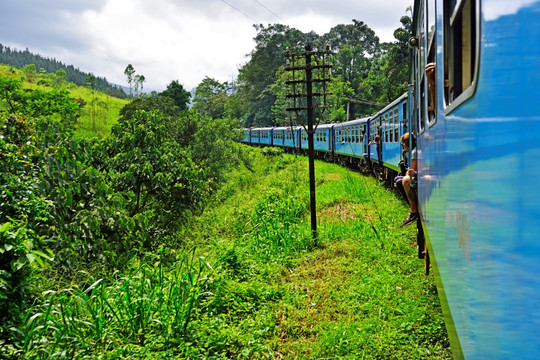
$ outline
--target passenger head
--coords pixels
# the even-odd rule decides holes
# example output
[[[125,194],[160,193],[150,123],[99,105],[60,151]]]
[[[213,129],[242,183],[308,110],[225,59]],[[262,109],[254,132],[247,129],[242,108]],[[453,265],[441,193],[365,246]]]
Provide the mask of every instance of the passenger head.
[[[401,143],[404,148],[409,149],[409,141],[410,135],[407,131],[401,138]],[[414,135],[412,135],[412,148],[414,149],[416,146],[416,140]]]

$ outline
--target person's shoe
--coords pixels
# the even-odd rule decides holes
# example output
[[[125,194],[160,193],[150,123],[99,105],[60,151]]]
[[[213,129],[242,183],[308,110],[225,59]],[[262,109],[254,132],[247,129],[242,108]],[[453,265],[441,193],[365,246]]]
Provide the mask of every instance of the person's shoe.
[[[414,222],[418,219],[418,213],[414,213],[410,212],[408,216],[403,222],[401,226],[403,226],[402,227],[410,224]]]

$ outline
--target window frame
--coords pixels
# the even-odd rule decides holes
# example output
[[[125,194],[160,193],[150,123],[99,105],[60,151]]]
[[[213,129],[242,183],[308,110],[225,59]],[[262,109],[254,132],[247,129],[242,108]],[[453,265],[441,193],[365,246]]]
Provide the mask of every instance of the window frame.
[[[474,63],[472,67],[471,81],[470,85],[466,88],[456,97],[450,101],[450,93],[448,95],[445,87],[443,94],[444,114],[448,115],[468,100],[473,97],[476,91],[478,83],[481,48],[480,44],[481,40],[481,7],[480,0],[454,0],[455,2],[452,9],[449,9],[449,17],[443,15],[443,45],[442,43],[444,68],[442,81],[449,82],[450,74],[450,67],[453,63],[450,59],[453,54],[450,54],[451,50],[456,43],[454,40],[451,45],[449,43],[453,40],[452,36],[452,26],[456,25],[457,20],[463,13],[466,3],[470,1],[470,8],[475,7],[474,19],[471,14],[471,20],[475,23],[470,24],[471,28],[475,30],[475,36],[470,40],[475,43],[470,45],[470,51],[475,53]],[[447,7],[450,7],[452,0],[443,0],[443,12],[448,12]]]

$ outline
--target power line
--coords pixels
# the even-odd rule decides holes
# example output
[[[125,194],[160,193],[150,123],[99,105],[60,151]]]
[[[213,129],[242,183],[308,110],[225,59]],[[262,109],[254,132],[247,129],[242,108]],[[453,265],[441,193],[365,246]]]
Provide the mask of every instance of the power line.
[[[385,103],[380,103],[366,100],[354,98],[352,97],[348,97],[348,101],[356,103],[364,104],[368,105],[379,106],[384,106],[387,104]]]
[[[245,13],[232,5],[226,1],[224,0],[220,0],[232,8],[236,11],[240,13],[250,19],[255,23],[257,23],[257,21],[250,16]]]
[[[267,7],[257,0],[254,0],[254,1],[269,12],[277,18],[282,21],[283,21],[278,15]]]

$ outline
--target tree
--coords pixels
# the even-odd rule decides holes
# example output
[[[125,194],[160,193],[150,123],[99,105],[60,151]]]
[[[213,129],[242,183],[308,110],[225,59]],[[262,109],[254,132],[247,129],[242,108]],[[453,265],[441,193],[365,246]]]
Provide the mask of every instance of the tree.
[[[370,91],[366,91],[364,81],[370,73],[373,63],[377,59],[381,57],[381,47],[378,38],[373,30],[363,22],[353,19],[351,24],[344,25],[344,24],[337,25],[322,37],[325,43],[329,44],[331,49],[335,54],[333,61],[333,76],[339,81],[346,84],[352,88],[353,92],[352,96],[370,101],[373,101]],[[369,113],[369,107],[364,104],[354,103],[349,103],[349,117],[352,118]]]
[[[225,105],[228,99],[227,91],[227,83],[221,83],[213,78],[205,77],[195,90],[194,103],[193,109],[202,115],[210,116],[212,118],[223,118],[225,111]]]
[[[134,117],[136,112],[140,110],[148,112],[157,111],[161,112],[162,115],[166,124],[169,123],[179,116],[179,111],[172,98],[166,97],[159,97],[150,96],[148,97],[135,99],[123,107],[119,112],[120,117],[119,121],[126,121]]]
[[[287,120],[290,115],[286,109],[289,105],[289,101],[286,96],[290,88],[291,87],[285,83],[288,79],[288,73],[285,71],[283,66],[278,69],[275,83],[271,85],[271,90],[275,96],[276,99],[271,109],[275,120],[273,124],[279,126],[289,125]]]
[[[174,100],[175,105],[180,109],[178,110],[184,111],[188,109],[188,105],[190,101],[191,94],[187,91],[184,88],[178,81],[179,80],[174,80],[167,86],[166,90],[159,94],[162,96],[168,97]]]
[[[305,34],[298,30],[281,24],[274,24],[267,27],[260,25],[254,25],[257,32],[255,39],[256,47],[251,53],[249,62],[239,69],[238,85],[238,94],[246,104],[246,112],[244,116],[244,126],[261,125],[270,125],[273,121],[273,114],[271,109],[275,100],[275,95],[269,88],[276,80],[276,72],[280,66],[284,66],[286,62],[285,53],[287,47],[294,48],[298,45],[304,47],[307,41],[313,44],[318,43],[319,36],[313,32]]]
[[[67,75],[65,71],[66,70],[60,69],[56,71],[54,82],[55,87],[60,88],[62,87],[66,80],[67,76]]]
[[[112,130],[112,136],[107,150],[109,158],[107,162],[108,166],[112,171],[112,175],[115,186],[118,190],[126,192],[129,196],[129,208],[131,216],[146,213],[150,218],[150,227],[148,231],[156,237],[168,234],[188,215],[188,211],[198,208],[201,204],[204,194],[204,173],[202,169],[193,163],[186,151],[181,148],[172,135],[161,112],[137,110],[132,117],[122,119]]]
[[[133,66],[130,64],[128,64],[124,71],[125,76],[126,75],[129,86],[130,94],[130,98],[132,95],[132,87],[134,79],[135,70]]]
[[[408,78],[409,56],[409,50],[408,41],[412,34],[412,18],[408,14],[400,18],[402,26],[394,31],[394,37],[397,41],[389,44],[386,58],[388,63],[387,69],[385,73],[390,87],[390,94],[391,98],[396,98],[402,94],[407,90]],[[412,12],[411,7],[407,7],[407,11],[408,13]]]
[[[134,84],[135,92],[135,96],[139,96],[142,92],[143,86],[145,79],[144,75],[142,75],[136,74],[134,77]],[[140,94],[139,92],[140,89]]]
[[[35,82],[37,72],[35,64],[27,64],[29,65],[25,65],[22,70],[25,74],[27,81],[31,82],[31,83]]]

